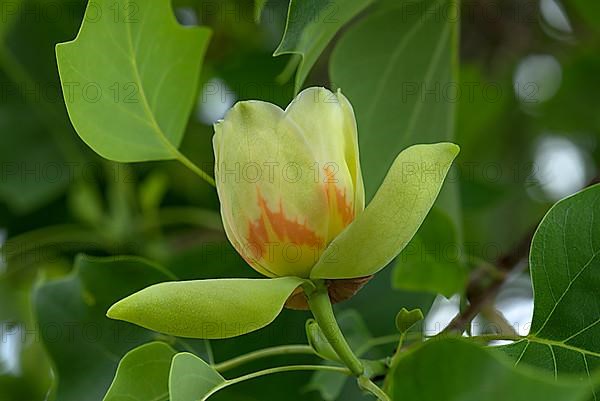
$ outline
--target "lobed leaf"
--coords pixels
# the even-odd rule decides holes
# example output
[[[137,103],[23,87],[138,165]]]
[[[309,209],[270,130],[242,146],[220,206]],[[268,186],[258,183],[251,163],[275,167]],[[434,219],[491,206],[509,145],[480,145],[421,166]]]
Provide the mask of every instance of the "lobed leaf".
[[[211,31],[204,27],[182,27],[175,19],[169,1],[90,0],[81,28],[75,40],[57,45],[56,52],[64,97],[71,121],[82,140],[103,157],[120,162],[131,162],[179,158],[178,147],[182,139],[189,114],[194,103],[198,84],[198,76]]]

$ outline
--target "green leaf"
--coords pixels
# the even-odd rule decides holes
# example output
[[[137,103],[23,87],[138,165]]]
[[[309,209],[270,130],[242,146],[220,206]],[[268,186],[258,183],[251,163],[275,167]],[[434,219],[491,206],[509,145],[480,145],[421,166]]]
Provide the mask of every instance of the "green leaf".
[[[564,373],[576,374],[583,378],[589,378],[592,371],[600,368],[600,304],[597,299],[600,286],[600,232],[598,228],[600,220],[600,185],[595,185],[555,204],[543,219],[533,238],[530,256],[530,268],[534,291],[534,313],[530,333],[525,339],[503,348],[519,364],[525,363],[548,369],[557,376]]]
[[[205,362],[196,356],[190,353],[179,353],[173,359],[170,373],[169,386],[170,401],[196,401],[201,400],[213,389],[220,384],[224,383],[225,379]]]
[[[141,346],[127,353],[120,362],[114,379],[103,401],[145,401],[149,400],[160,401],[168,401],[169,389],[169,372],[171,368],[171,362],[176,353],[174,349],[162,342],[152,342]]]
[[[273,55],[278,56],[284,54],[297,54],[302,57],[297,70],[295,81],[295,92],[299,92],[308,74],[320,55],[335,35],[338,30],[368,6],[374,0],[290,0],[285,31],[281,42]]]
[[[96,401],[103,398],[112,380],[120,358],[134,347],[156,340],[157,334],[140,328],[105,318],[105,312],[110,305],[126,295],[152,284],[173,278],[163,269],[139,258],[123,257],[97,258],[79,256],[76,261],[74,270],[70,275],[63,279],[46,283],[36,289],[34,295],[34,303],[42,340],[53,362],[56,374],[59,379],[55,398],[62,401]]]
[[[348,30],[340,39],[333,51],[330,63],[330,75],[332,83],[347,95],[354,107],[358,125],[361,162],[367,199],[371,199],[379,187],[396,156],[401,150],[416,143],[448,141],[453,139],[456,102],[452,101],[457,84],[458,66],[457,18],[453,16],[456,7],[452,0],[424,0],[410,8],[396,2],[396,6],[371,14]]]
[[[261,328],[272,322],[281,311],[286,301],[293,291],[306,280],[294,277],[284,277],[273,279],[222,279],[167,282],[154,285],[123,299],[111,307],[107,314],[111,318],[127,321],[160,332],[185,337],[213,339],[235,337]]]
[[[452,162],[460,150],[457,145],[447,143],[426,145],[417,145],[410,147],[399,154],[379,190],[368,206],[327,248],[311,272],[311,278],[352,278],[372,275],[387,265],[410,241],[427,215],[437,196]]]
[[[393,274],[393,288],[403,289],[411,291],[425,291],[450,297],[454,294],[462,293],[466,287],[467,277],[467,270],[461,261],[462,254],[454,224],[449,216],[438,208],[433,208],[416,234],[397,259]]]
[[[420,321],[424,319],[424,315],[420,309],[407,310],[406,308],[402,308],[398,313],[395,320],[398,331],[402,334],[404,334]]]
[[[452,97],[458,81],[458,19],[450,15],[456,8],[452,0],[424,0],[414,4],[409,13],[404,5],[394,2],[384,9],[371,14],[346,31],[332,52],[329,69],[332,83],[343,90],[353,104],[358,124],[361,161],[367,199],[372,199],[397,155],[403,149],[413,144],[453,140],[455,124],[456,101],[446,101]],[[440,234],[436,242],[449,243],[455,241],[460,247],[462,242],[462,222],[459,211],[458,186],[453,182],[444,186],[435,207],[450,218],[455,227],[445,233]],[[435,17],[444,14],[443,18]]]
[[[555,381],[550,377],[534,370],[514,367],[506,358],[490,349],[485,349],[463,340],[455,339],[429,340],[414,351],[404,354],[392,368],[386,380],[386,390],[392,399],[408,401],[507,401],[588,401],[591,396],[590,388],[574,380]]]
[[[56,52],[63,91],[70,118],[80,137],[101,156],[116,161],[129,162],[181,158],[178,147],[182,139],[187,120],[194,102],[198,83],[198,76],[211,31],[203,27],[183,27],[177,23],[168,0],[131,2],[127,0],[94,0],[89,2],[81,29],[75,40],[57,45]]]

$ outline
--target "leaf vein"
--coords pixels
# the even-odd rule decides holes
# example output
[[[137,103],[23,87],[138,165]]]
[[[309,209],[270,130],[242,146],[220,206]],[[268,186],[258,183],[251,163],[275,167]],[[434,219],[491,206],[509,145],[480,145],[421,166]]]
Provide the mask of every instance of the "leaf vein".
[[[421,18],[407,33],[401,40],[389,59],[389,62],[379,80],[375,91],[375,95],[369,109],[366,114],[366,121],[371,121],[373,114],[377,108],[378,103],[380,102],[383,91],[385,87],[385,83],[389,78],[392,73],[400,55],[411,39],[431,16],[436,13],[431,12],[438,4],[441,0],[437,0],[427,9],[425,18]]]
[[[557,301],[556,301],[554,306],[546,318],[539,330],[534,334],[537,335],[543,330],[555,311],[570,289],[573,284],[581,275],[592,263],[596,257],[600,255],[600,250],[595,252],[585,264],[573,278],[569,282],[569,283]]]

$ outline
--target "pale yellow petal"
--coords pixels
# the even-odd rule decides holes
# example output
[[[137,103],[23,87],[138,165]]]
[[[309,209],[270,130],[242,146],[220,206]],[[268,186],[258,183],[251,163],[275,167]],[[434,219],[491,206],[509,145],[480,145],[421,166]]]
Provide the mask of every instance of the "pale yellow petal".
[[[348,99],[342,94],[341,90],[337,90],[337,97],[344,113],[344,126],[345,146],[344,150],[346,162],[351,175],[354,187],[354,202],[355,214],[362,212],[365,206],[365,193],[364,186],[360,164],[358,138],[358,133],[356,120],[353,108]]]
[[[285,112],[287,118],[293,122],[309,144],[319,167],[320,179],[325,184],[330,206],[328,216],[328,236],[329,241],[336,237],[354,218],[356,214],[355,197],[355,163],[349,168],[347,161],[346,148],[354,148],[356,140],[351,145],[352,135],[345,133],[351,124],[347,120],[348,115],[346,109],[340,102],[337,95],[324,88],[319,87],[307,88],[300,93],[288,107]],[[360,211],[364,207],[364,203],[360,207]]]
[[[273,104],[252,101],[239,103],[228,112],[224,120],[215,126],[216,177],[217,187],[229,238],[238,250],[245,248],[246,252],[240,252],[257,271],[281,276],[288,275],[307,277],[313,265],[326,245],[327,223],[322,217],[328,213],[327,197],[320,182],[315,179],[315,161],[310,147],[298,130],[284,118],[284,112]],[[255,260],[249,257],[255,255]]]

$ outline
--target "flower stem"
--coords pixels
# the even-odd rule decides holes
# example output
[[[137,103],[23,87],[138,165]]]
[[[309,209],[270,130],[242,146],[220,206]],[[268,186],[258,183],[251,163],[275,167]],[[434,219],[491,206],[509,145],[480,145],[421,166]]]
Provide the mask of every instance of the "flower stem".
[[[322,332],[343,363],[349,368],[353,375],[360,376],[364,373],[364,368],[361,362],[351,349],[337,324],[329,296],[327,288],[324,282],[316,282],[316,289],[306,292],[309,306]]]
[[[224,381],[210,390],[200,401],[204,401],[219,391],[225,388],[235,384],[256,378],[272,374],[293,371],[324,371],[340,373],[346,375],[350,375],[352,374],[348,369],[340,367],[321,365],[287,365],[289,366],[284,366],[267,369],[255,372],[242,376]]]
[[[220,363],[214,365],[213,368],[220,372],[230,370],[244,364],[260,359],[272,356],[295,354],[309,354],[314,355],[314,349],[308,345],[285,345],[283,346],[279,346],[262,349],[242,355]]]
[[[369,379],[364,376],[358,377],[359,386],[364,390],[374,395],[381,401],[391,401],[391,399],[385,392]]]

